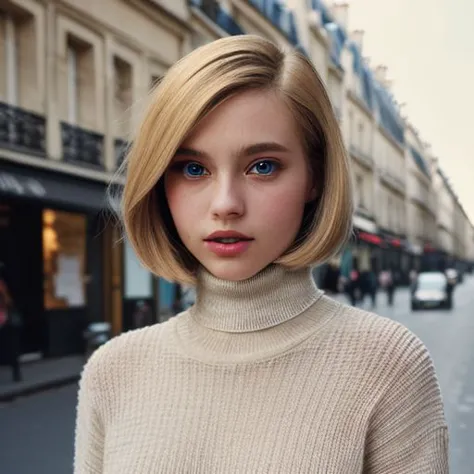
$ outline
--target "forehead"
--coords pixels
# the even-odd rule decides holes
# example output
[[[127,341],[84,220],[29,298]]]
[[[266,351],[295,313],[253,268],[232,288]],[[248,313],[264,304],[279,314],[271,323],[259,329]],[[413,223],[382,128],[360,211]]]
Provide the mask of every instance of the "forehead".
[[[299,142],[298,126],[290,110],[284,100],[272,91],[253,90],[243,92],[229,98],[219,105],[200,122],[186,140],[185,144],[198,146],[217,141],[229,145],[240,144],[244,141],[249,142],[271,141],[281,143],[290,146]]]

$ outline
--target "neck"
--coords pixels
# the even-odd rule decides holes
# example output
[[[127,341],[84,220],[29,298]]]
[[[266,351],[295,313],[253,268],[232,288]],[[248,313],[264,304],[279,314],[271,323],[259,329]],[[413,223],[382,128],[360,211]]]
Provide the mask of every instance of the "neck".
[[[253,360],[280,352],[304,339],[316,329],[318,323],[324,319],[324,307],[328,305],[327,300],[314,284],[310,269],[289,270],[280,265],[272,264],[251,278],[241,281],[225,281],[217,278],[204,269],[198,273],[197,296],[196,304],[187,312],[178,317],[177,331],[183,348],[193,356],[213,362],[223,362]],[[316,304],[322,311],[310,311]]]
[[[203,326],[213,330],[234,333],[242,333],[268,329],[291,319],[302,312],[305,308],[312,304],[319,295],[311,275],[309,268],[292,271],[288,270],[281,266],[273,264],[267,267],[257,274],[248,279],[240,281],[230,281],[218,279],[203,268],[198,275],[197,300],[192,316]]]

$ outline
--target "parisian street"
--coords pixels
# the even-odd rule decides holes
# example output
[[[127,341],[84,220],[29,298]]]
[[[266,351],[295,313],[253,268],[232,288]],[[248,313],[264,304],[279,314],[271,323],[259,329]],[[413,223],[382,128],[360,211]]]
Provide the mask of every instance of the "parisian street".
[[[424,341],[431,353],[437,370],[446,408],[446,414],[450,428],[451,474],[472,474],[474,470],[474,358],[474,276],[467,276],[456,290],[454,297],[454,310],[410,311],[409,306],[409,292],[405,289],[399,290],[395,297],[395,307],[387,308],[385,295],[379,294],[376,312],[399,321],[408,327]],[[19,399],[0,406],[0,471],[4,474],[65,474],[72,473],[75,410],[77,391],[77,384]]]

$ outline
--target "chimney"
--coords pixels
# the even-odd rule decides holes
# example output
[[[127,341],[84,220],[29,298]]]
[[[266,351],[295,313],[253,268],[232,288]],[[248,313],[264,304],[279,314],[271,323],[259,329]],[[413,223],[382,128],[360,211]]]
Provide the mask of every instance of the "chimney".
[[[363,50],[363,40],[365,31],[360,29],[359,30],[355,30],[351,33],[350,37],[353,42],[358,46],[360,52],[364,51]]]
[[[331,10],[334,16],[336,21],[343,29],[347,30],[348,26],[349,3],[332,3]]]

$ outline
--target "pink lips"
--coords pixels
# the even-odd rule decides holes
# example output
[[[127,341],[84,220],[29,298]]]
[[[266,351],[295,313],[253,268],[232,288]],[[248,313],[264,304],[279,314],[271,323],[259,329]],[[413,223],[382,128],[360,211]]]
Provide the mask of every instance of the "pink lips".
[[[207,248],[218,256],[225,257],[235,257],[245,252],[249,247],[254,239],[241,233],[233,231],[216,231],[208,236],[204,241]],[[223,242],[218,239],[239,239],[234,242]]]

